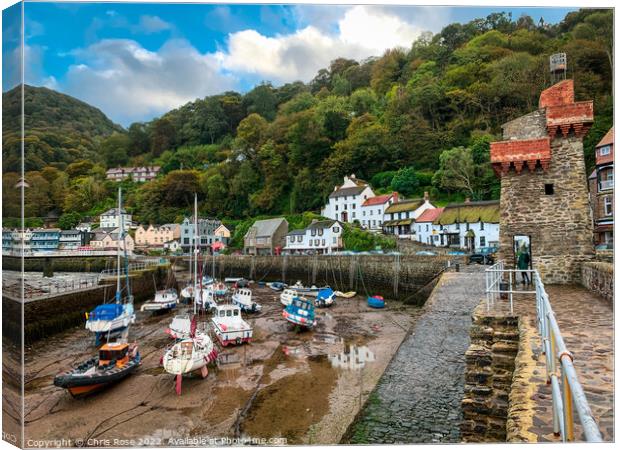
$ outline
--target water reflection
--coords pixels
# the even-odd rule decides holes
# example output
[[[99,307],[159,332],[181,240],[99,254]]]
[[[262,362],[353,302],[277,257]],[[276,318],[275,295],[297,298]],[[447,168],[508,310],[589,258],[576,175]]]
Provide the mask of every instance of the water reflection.
[[[350,370],[357,370],[363,368],[366,364],[366,363],[375,361],[375,354],[367,347],[365,346],[345,345],[345,351],[339,354],[329,355],[328,358],[333,367]]]

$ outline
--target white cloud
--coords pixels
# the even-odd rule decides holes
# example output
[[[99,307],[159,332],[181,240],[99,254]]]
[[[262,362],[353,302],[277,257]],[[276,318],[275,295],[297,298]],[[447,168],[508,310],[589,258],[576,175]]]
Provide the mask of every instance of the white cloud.
[[[148,34],[161,32],[162,31],[169,30],[173,28],[172,24],[169,23],[157,16],[146,15],[142,15],[139,20],[139,23],[133,27],[134,32],[140,32]]]
[[[254,30],[245,30],[229,34],[227,49],[218,53],[217,57],[225,68],[229,70],[257,75],[276,82],[287,82],[296,80],[309,81],[320,68],[327,67],[332,60],[338,57],[362,59],[372,56],[380,56],[387,48],[402,47],[409,48],[413,41],[428,27],[416,25],[413,19],[406,21],[393,9],[369,6],[355,6],[346,10],[343,15],[342,10],[337,10],[337,25],[333,33],[329,33],[327,24],[323,23],[321,28],[311,25],[290,34],[271,37],[265,36]],[[314,16],[311,10],[306,10],[306,15],[297,14],[298,20],[307,20]],[[421,8],[422,23],[429,24],[426,11]]]
[[[72,52],[81,63],[70,66],[63,85],[63,90],[101,109],[112,119],[126,125],[133,121],[142,120],[158,115],[197,98],[218,93],[235,87],[236,81],[232,76],[220,74],[219,63],[213,55],[201,54],[185,40],[168,40],[158,51],[149,51],[133,40],[117,39],[101,40],[85,49],[80,49]]]

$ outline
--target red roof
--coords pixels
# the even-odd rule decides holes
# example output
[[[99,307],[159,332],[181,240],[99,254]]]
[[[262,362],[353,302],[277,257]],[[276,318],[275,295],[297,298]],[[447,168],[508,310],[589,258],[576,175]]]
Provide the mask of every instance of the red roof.
[[[433,209],[428,209],[423,212],[416,220],[416,222],[432,222],[436,220],[441,214],[443,212],[444,208],[431,208]]]
[[[612,127],[606,134],[602,139],[596,146],[597,148],[600,147],[613,144],[614,142],[614,128]]]
[[[387,202],[390,198],[394,197],[395,201],[398,194],[394,192],[390,194],[381,195],[373,197],[368,198],[362,205],[363,206],[369,206],[383,204]]]

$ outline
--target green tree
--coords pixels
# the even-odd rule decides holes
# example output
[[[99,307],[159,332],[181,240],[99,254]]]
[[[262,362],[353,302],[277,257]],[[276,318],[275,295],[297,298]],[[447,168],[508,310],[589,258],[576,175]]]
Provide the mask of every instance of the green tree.
[[[64,213],[60,216],[58,221],[58,225],[61,229],[66,230],[72,229],[76,227],[80,223],[81,219],[81,214],[77,212],[73,211],[74,212],[68,212]]]
[[[398,170],[394,176],[391,182],[391,187],[393,190],[403,194],[405,196],[410,196],[414,194],[419,186],[419,181],[417,177],[415,169],[412,167],[406,167]]]

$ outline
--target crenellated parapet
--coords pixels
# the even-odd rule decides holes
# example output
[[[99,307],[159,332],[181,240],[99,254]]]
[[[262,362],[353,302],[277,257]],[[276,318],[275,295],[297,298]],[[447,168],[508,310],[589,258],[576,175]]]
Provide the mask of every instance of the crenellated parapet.
[[[538,138],[540,139],[516,140],[500,141],[491,143],[491,161],[493,168],[498,176],[505,175],[512,167],[519,175],[525,166],[532,172],[538,167],[545,171],[548,169],[551,159],[550,138]]]

